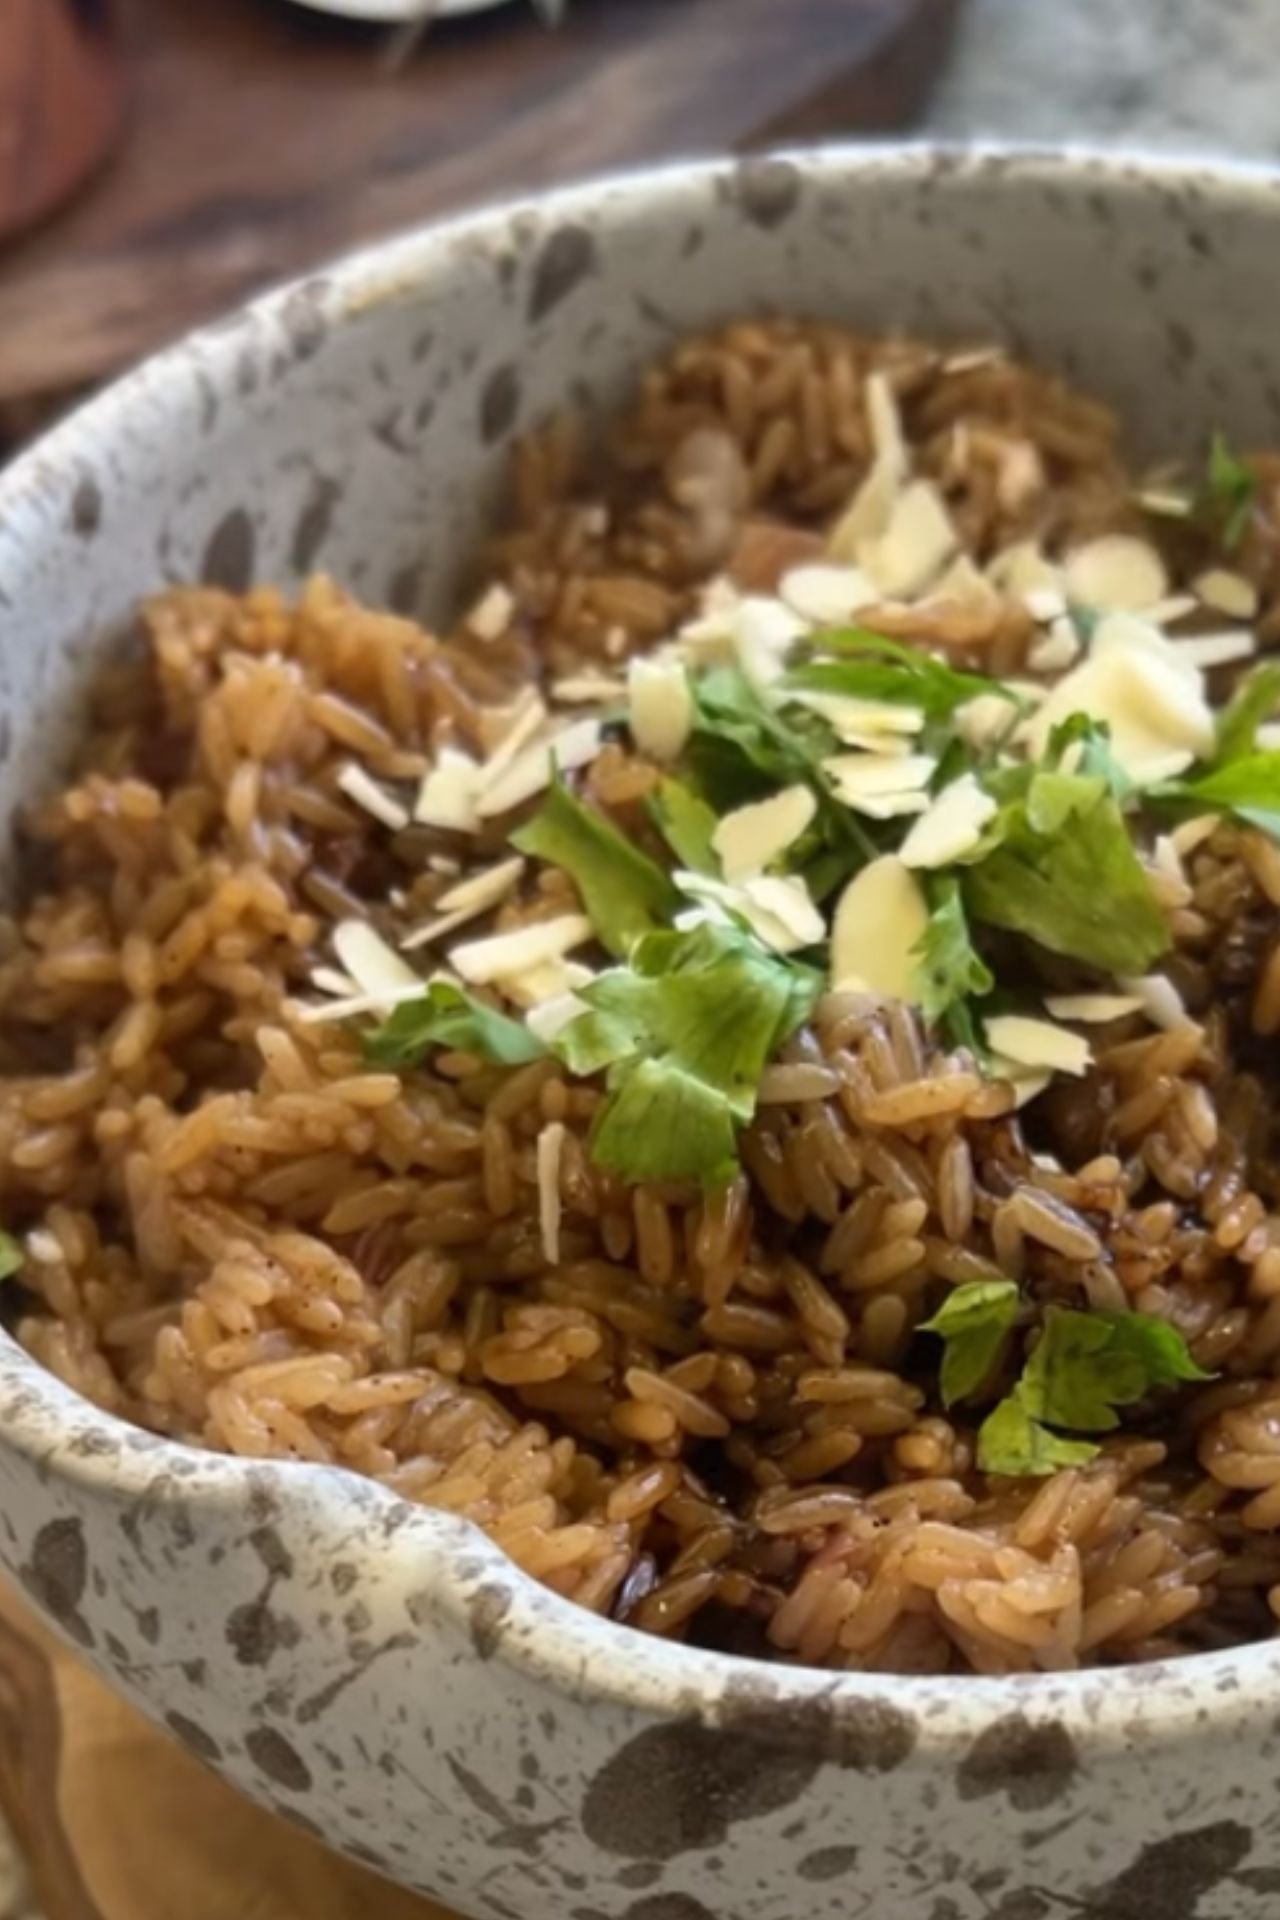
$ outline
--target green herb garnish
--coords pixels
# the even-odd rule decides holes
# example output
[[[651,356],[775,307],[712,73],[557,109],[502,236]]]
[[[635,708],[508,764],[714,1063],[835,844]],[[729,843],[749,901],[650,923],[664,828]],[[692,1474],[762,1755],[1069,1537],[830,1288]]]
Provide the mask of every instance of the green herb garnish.
[[[927,884],[931,918],[914,951],[920,962],[921,1004],[928,1020],[936,1022],[960,1003],[991,992],[995,984],[993,974],[973,944],[959,880],[952,873],[931,877]]]
[[[7,1231],[0,1229],[0,1281],[7,1280],[20,1271],[25,1263],[25,1254],[21,1243]]]
[[[989,778],[988,787],[1004,804],[979,853],[963,873],[964,902],[971,918],[1026,936],[1045,948],[1117,975],[1142,974],[1170,945],[1169,929],[1129,837],[1118,803],[1101,777],[1028,767],[1004,769]]]
[[[1214,766],[1255,753],[1257,728],[1274,716],[1280,705],[1280,664],[1270,663],[1256,667],[1239,682],[1229,703],[1217,716]]]
[[[1280,841],[1280,752],[1263,752],[1244,755],[1228,761],[1199,777],[1159,789],[1156,799],[1174,799],[1190,803],[1195,809],[1222,810]]]
[[[577,799],[557,776],[541,808],[525,826],[511,836],[511,844],[521,852],[567,871],[577,886],[589,919],[607,950],[623,958],[634,941],[666,921],[679,909],[680,897],[666,873],[600,814]]]
[[[1251,468],[1234,452],[1222,432],[1215,432],[1210,442],[1204,477],[1193,507],[1193,515],[1202,527],[1232,552],[1240,544],[1252,513],[1258,490],[1258,481]]]
[[[953,1289],[933,1318],[921,1324],[920,1330],[936,1334],[946,1343],[941,1372],[941,1389],[944,1405],[949,1407],[979,1390],[990,1376],[1019,1313],[1020,1299],[1016,1284],[1002,1279],[966,1283]]]
[[[842,698],[882,701],[919,707],[929,720],[944,720],[969,701],[983,695],[998,695],[1016,708],[1022,704],[1018,695],[998,681],[976,673],[957,670],[926,653],[860,627],[817,634],[811,644],[816,652],[839,655],[837,660],[814,660],[793,669],[786,678],[787,686]]]
[[[653,934],[636,943],[627,966],[608,971],[579,991],[589,1009],[558,1036],[554,1050],[576,1075],[608,1070],[608,1097],[591,1136],[593,1158],[633,1182],[688,1178],[712,1186],[726,1183],[737,1170],[737,1131],[753,1117],[760,1077],[770,1056],[809,1014],[821,988],[820,976],[776,957],[737,929],[702,926],[691,931]]]
[[[1009,1475],[1044,1475],[1061,1465],[1081,1463],[1100,1451],[1093,1443],[1063,1440],[1053,1429],[1090,1433],[1110,1432],[1120,1425],[1119,1410],[1136,1404],[1158,1389],[1212,1378],[1193,1361],[1182,1334],[1167,1322],[1138,1312],[1092,1313],[1049,1307],[1042,1334],[1015,1389],[984,1422],[978,1436],[978,1462],[984,1472]]]
[[[713,847],[713,836],[718,823],[718,815],[702,798],[686,785],[672,778],[664,778],[649,799],[648,810],[655,825],[683,869],[718,876],[720,872],[720,862]]]
[[[478,1001],[461,988],[447,982],[435,982],[420,997],[401,1003],[383,1024],[364,1038],[364,1058],[372,1066],[400,1069],[415,1067],[434,1048],[457,1049],[506,1066],[520,1066],[545,1055],[546,1048],[523,1023],[515,1021]]]

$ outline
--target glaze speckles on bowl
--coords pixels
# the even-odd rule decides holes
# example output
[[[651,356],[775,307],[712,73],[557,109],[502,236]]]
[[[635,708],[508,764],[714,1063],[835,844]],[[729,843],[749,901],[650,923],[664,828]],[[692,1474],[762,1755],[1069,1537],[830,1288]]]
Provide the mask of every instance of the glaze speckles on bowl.
[[[508,1920],[823,1920],[1007,1920],[1266,1919],[1280,1883],[1273,1796],[1280,1746],[1280,1655],[1269,1645],[1110,1674],[996,1680],[880,1678],[765,1667],[632,1635],[535,1588],[474,1530],[343,1473],[201,1456],[123,1427],[83,1403],[0,1340],[0,1560],[49,1619],[131,1698],[251,1794],[346,1851],[466,1913]],[[272,297],[150,364],[70,421],[0,478],[0,806],[6,814],[44,777],[71,728],[88,660],[143,593],[168,580],[293,582],[319,563],[373,602],[432,610],[483,526],[511,436],[568,395],[604,406],[673,334],[740,311],[787,310],[968,340],[995,335],[1105,394],[1152,453],[1190,444],[1214,424],[1259,444],[1280,435],[1274,316],[1280,284],[1280,184],[1270,175],[1062,156],[863,151],[683,169],[609,183],[395,241]]]

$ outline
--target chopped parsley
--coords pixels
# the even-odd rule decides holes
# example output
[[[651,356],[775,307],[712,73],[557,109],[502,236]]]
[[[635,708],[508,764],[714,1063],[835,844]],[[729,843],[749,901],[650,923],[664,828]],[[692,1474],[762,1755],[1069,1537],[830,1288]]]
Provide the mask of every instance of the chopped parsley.
[[[792,669],[787,682],[792,687],[842,698],[880,701],[917,707],[931,720],[947,720],[958,707],[979,696],[996,695],[1018,707],[1021,703],[1016,693],[988,676],[955,669],[920,648],[911,647],[860,627],[817,634],[811,644],[817,652],[839,655],[836,660],[815,660]]]
[[[1024,936],[1051,951],[1117,975],[1142,974],[1171,944],[1168,927],[1131,840],[1117,800],[1102,776],[1028,766],[1000,770],[988,779],[988,790],[1004,804],[963,876],[964,904],[971,918]]]
[[[577,886],[587,914],[603,945],[615,956],[623,958],[635,940],[668,921],[680,905],[679,896],[668,874],[602,816],[576,798],[557,776],[540,809],[527,824],[510,837],[516,850],[568,872]]]
[[[954,874],[942,874],[932,877],[927,887],[930,909],[929,923],[915,950],[920,963],[921,1003],[927,1020],[941,1021],[973,996],[981,997],[991,992],[995,985],[993,974],[973,943],[960,882]]]
[[[1214,766],[1255,753],[1257,729],[1274,716],[1280,706],[1280,665],[1274,662],[1256,667],[1239,682],[1230,701],[1217,718]]]
[[[1250,753],[1228,761],[1201,776],[1163,790],[1163,794],[1192,803],[1197,809],[1226,811],[1242,822],[1255,827],[1280,841],[1280,752]]]
[[[688,786],[673,778],[663,778],[649,800],[649,813],[655,825],[682,868],[700,873],[719,875],[720,863],[713,846],[713,836],[718,823],[718,815],[712,807]]]
[[[527,1027],[476,1000],[463,989],[448,982],[434,982],[421,997],[401,1003],[383,1024],[364,1038],[364,1055],[368,1065],[401,1070],[418,1065],[433,1048],[457,1049],[505,1066],[522,1066],[542,1056],[547,1050]]]
[[[1079,1433],[1106,1433],[1120,1426],[1119,1410],[1135,1405],[1157,1390],[1212,1378],[1193,1361],[1181,1332],[1167,1322],[1139,1312],[1087,1312],[1049,1307],[1041,1335],[1014,1390],[983,1423],[978,1436],[978,1463],[985,1473],[1034,1477],[1096,1457],[1096,1444],[1065,1439],[1055,1429]]]
[[[0,1281],[7,1280],[20,1271],[25,1263],[25,1254],[21,1244],[14,1236],[0,1228]]]
[[[1193,506],[1193,516],[1205,531],[1231,551],[1240,545],[1252,514],[1258,491],[1257,477],[1243,459],[1232,450],[1224,435],[1219,430],[1211,438],[1203,479]]]
[[[978,1391],[988,1381],[1021,1309],[1018,1287],[1011,1281],[995,1278],[956,1286],[933,1317],[921,1325],[921,1331],[937,1334],[946,1343],[941,1370],[941,1397],[948,1408]]]
[[[726,1183],[737,1171],[737,1133],[754,1116],[758,1083],[769,1057],[810,1013],[821,989],[820,976],[771,954],[738,929],[703,925],[690,931],[648,935],[633,948],[628,965],[608,971],[580,990],[588,1009],[560,1034],[553,1048],[573,1073],[587,1075],[607,1069],[608,1094],[592,1133],[593,1158],[632,1182],[686,1178],[710,1187]]]

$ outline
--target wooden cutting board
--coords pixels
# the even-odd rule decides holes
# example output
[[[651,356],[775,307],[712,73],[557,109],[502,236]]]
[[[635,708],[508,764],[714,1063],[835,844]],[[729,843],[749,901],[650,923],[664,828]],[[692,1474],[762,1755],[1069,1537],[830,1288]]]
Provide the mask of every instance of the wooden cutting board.
[[[248,1802],[124,1704],[42,1629],[21,1600],[0,1584],[0,1803],[28,1859],[38,1909],[44,1920],[364,1920],[452,1920],[443,1908],[404,1893],[337,1856]]]
[[[370,237],[462,206],[607,169],[685,154],[747,149],[775,142],[909,127],[946,55],[958,0],[572,0],[564,29],[547,33],[528,2],[438,25],[399,71],[386,67],[387,32],[310,13],[283,0],[132,0],[132,133],[109,170],[60,218],[0,254],[0,408],[30,407],[82,388],[250,292]]]

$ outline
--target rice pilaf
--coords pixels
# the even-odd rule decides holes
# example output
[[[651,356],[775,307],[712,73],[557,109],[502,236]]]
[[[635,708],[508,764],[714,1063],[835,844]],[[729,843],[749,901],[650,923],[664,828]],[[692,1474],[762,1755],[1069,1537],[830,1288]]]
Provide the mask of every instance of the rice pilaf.
[[[135,653],[104,675],[73,781],[23,819],[24,897],[0,957],[0,1257],[17,1336],[42,1363],[104,1409],[175,1439],[240,1455],[339,1464],[478,1523],[534,1578],[637,1629],[764,1657],[885,1671],[1043,1671],[1207,1649],[1271,1634],[1280,1608],[1280,1184],[1272,1108],[1280,999],[1280,731],[1280,461],[1214,444],[1193,472],[1134,476],[1106,408],[993,349],[953,352],[814,324],[744,322],[677,346],[599,447],[558,420],[516,450],[509,521],[483,557],[470,607],[446,638],[314,579],[297,598],[179,588],[148,603]]]

